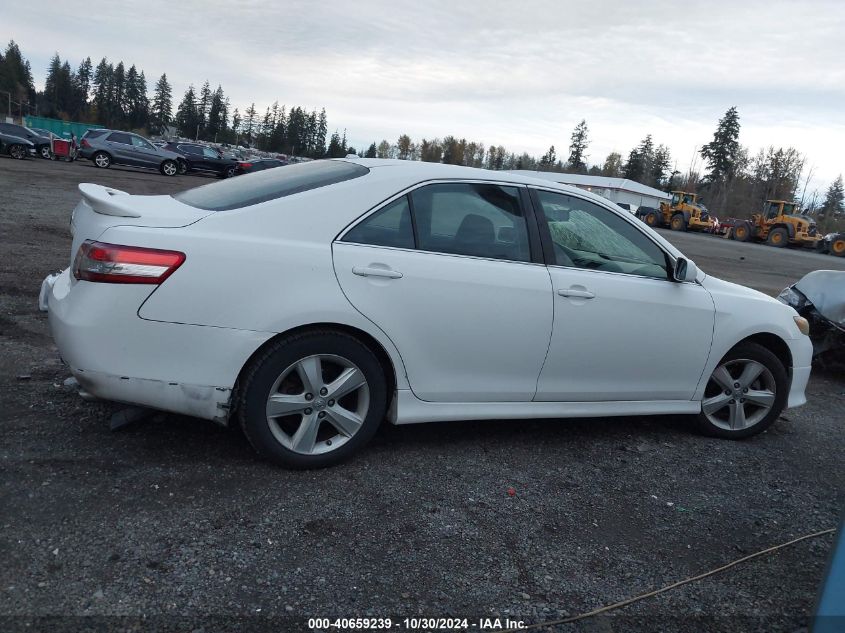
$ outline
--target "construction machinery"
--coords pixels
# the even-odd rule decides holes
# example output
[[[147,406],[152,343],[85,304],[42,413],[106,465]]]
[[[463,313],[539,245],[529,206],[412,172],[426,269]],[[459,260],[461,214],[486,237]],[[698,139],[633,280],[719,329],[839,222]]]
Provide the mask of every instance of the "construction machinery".
[[[834,232],[826,235],[817,243],[817,251],[840,257],[845,257],[845,232]]]
[[[769,245],[776,247],[784,247],[788,245],[815,247],[822,237],[817,234],[817,227],[815,222],[801,213],[798,203],[781,200],[767,200],[761,213],[754,213],[750,219],[741,219],[731,218],[724,222],[730,227],[730,235],[732,239],[744,242],[753,240],[764,241]]]
[[[680,191],[671,191],[672,197],[669,202],[661,202],[659,209],[644,207],[640,207],[637,211],[637,216],[649,226],[654,227],[669,226],[672,230],[683,231],[689,230],[700,231],[712,231],[715,223],[703,203],[699,201],[696,193]]]

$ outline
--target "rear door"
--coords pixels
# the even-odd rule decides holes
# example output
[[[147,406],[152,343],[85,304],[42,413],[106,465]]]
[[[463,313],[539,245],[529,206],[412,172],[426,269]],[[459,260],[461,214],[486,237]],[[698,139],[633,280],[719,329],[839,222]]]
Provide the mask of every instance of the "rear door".
[[[547,351],[552,325],[552,295],[548,270],[532,256],[532,246],[522,188],[508,185],[451,182],[425,185],[386,204],[353,227],[333,245],[334,265],[339,283],[351,304],[389,335],[402,356],[412,390],[421,400],[446,402],[530,401],[535,394],[537,379]]]
[[[163,159],[154,146],[145,139],[136,135],[130,135],[131,148],[134,158],[138,164],[146,167],[155,168],[159,166]]]
[[[130,135],[122,132],[113,132],[106,137],[105,144],[112,155],[114,162],[126,165],[138,166],[139,163],[133,154]]]

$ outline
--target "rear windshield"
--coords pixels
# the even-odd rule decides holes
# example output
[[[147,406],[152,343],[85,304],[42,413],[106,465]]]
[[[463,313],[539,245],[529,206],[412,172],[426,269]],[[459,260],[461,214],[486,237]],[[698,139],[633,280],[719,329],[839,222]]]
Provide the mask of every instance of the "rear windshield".
[[[369,173],[368,169],[360,165],[348,162],[327,160],[312,161],[235,177],[184,191],[173,195],[175,199],[183,203],[203,210],[222,211],[241,208],[341,182],[359,177]]]

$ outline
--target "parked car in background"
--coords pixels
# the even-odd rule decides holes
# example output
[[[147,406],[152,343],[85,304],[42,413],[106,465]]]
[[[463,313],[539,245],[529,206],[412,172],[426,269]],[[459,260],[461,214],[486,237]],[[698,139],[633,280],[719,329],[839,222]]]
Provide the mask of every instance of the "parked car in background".
[[[35,144],[27,139],[5,133],[0,130],[0,153],[8,155],[12,158],[17,159],[23,159],[29,156],[35,157],[37,154],[37,149]]]
[[[80,142],[80,157],[91,160],[99,168],[107,168],[114,164],[154,169],[158,169],[164,176],[176,176],[179,172],[179,162],[182,157],[174,152],[159,148],[146,139],[136,134],[125,132],[105,129],[87,130]]]
[[[39,300],[59,350],[85,395],[240,425],[259,454],[287,467],[318,467],[335,463],[362,448],[385,418],[395,424],[435,421],[690,414],[704,433],[728,439],[744,439],[768,429],[785,408],[805,404],[812,352],[807,319],[769,296],[707,275],[659,234],[611,202],[577,188],[504,172],[414,161],[359,159],[320,160],[208,184],[169,196],[130,195],[93,184],[80,184],[82,199],[72,213],[72,268],[44,279]],[[685,324],[683,328],[654,327],[656,318]]]
[[[63,138],[48,130],[42,128],[38,128],[32,127],[34,128],[29,128],[34,132],[39,135],[47,138],[51,140],[55,138]]]
[[[9,123],[0,122],[0,132],[13,136],[28,140],[36,147],[37,154],[46,159],[51,159],[51,140],[49,136],[44,136],[25,126]]]
[[[218,151],[212,148],[198,143],[176,142],[171,142],[165,145],[163,149],[173,152],[182,157],[180,161],[180,173],[195,171],[210,173],[214,174],[221,178],[227,178],[236,175],[239,161],[224,156]]]
[[[250,173],[283,166],[288,165],[288,163],[279,159],[270,159],[256,158],[254,159],[246,159],[238,162],[237,173],[242,174]]]

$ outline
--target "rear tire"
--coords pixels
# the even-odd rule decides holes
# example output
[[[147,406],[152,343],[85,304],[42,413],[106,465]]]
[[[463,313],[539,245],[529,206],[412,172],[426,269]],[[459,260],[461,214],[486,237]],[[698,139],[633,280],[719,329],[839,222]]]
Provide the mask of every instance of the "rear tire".
[[[160,167],[160,171],[163,175],[171,177],[176,176],[179,172],[179,168],[177,164],[174,160],[167,159],[161,163]]]
[[[42,159],[53,160],[53,155],[50,149],[50,147],[45,145],[40,148],[39,153]]]
[[[187,162],[183,160],[179,160],[178,163],[178,171],[179,175],[183,175],[187,173],[188,173],[189,169],[188,163]]]
[[[830,248],[830,254],[839,257],[845,257],[845,235],[834,239],[831,243]]]
[[[8,152],[11,158],[18,160],[23,160],[26,156],[27,152],[26,148],[22,145],[18,144],[13,144],[8,147]]]
[[[95,166],[99,168],[109,168],[112,163],[111,157],[105,152],[97,152],[92,156],[92,160]]]
[[[300,469],[327,467],[346,459],[370,441],[384,418],[388,403],[387,382],[384,369],[373,352],[356,338],[334,330],[319,330],[282,338],[250,363],[245,371],[237,405],[240,424],[251,445],[264,458],[284,467]],[[347,386],[355,389],[345,392],[339,384],[343,375],[348,375]]]
[[[678,213],[671,217],[670,225],[671,229],[677,231],[687,231],[687,222],[683,214]]]
[[[787,403],[789,384],[787,370],[776,356],[768,349],[756,343],[745,342],[739,344],[726,354],[709,378],[702,401],[702,411],[696,418],[698,429],[704,434],[727,439],[743,439],[757,434],[769,428],[780,415]]]
[[[788,245],[789,241],[788,232],[786,228],[779,227],[771,230],[767,238],[767,244],[774,247],[782,248]]]

